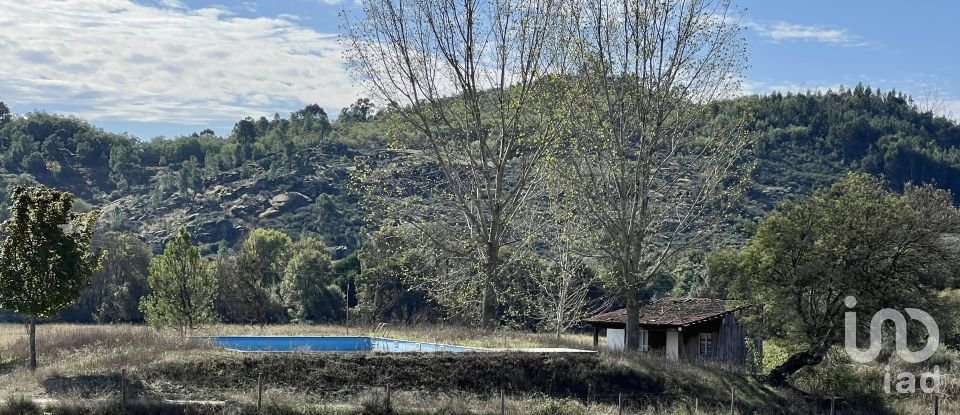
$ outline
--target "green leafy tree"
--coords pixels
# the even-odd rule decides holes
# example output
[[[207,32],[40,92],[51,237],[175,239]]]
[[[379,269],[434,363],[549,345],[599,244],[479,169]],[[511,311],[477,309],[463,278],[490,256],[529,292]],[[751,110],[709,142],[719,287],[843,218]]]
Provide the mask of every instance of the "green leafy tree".
[[[120,142],[112,146],[109,155],[110,177],[113,182],[121,189],[128,189],[130,185],[138,182],[142,173],[142,166],[140,156],[138,150],[135,146]]]
[[[93,276],[89,286],[81,295],[77,306],[84,315],[79,317],[84,320],[90,319],[102,323],[131,322],[141,322],[144,318],[138,307],[140,301],[149,291],[148,282],[149,268],[152,255],[151,249],[134,234],[118,232],[108,232],[94,238],[92,245],[94,249],[100,250],[103,256],[102,266]]]
[[[265,287],[276,287],[282,279],[283,275],[293,242],[287,234],[278,230],[257,228],[253,230],[243,242],[240,253],[241,258],[249,263],[250,273],[261,278]]]
[[[0,101],[0,127],[7,123],[12,119],[12,115],[10,110],[8,106],[4,103]]]
[[[291,114],[291,127],[297,132],[315,132],[320,134],[321,140],[325,133],[329,131],[331,127],[328,116],[323,108],[316,104],[312,104]]]
[[[233,272],[221,272],[226,279],[220,283],[228,290],[221,295],[229,319],[238,322],[263,325],[267,323],[285,320],[286,316],[283,310],[283,293],[280,287],[287,264],[292,241],[289,236],[280,231],[260,228],[252,231],[243,242],[240,249],[232,260],[224,261],[224,266],[232,268]]]
[[[322,322],[341,321],[345,313],[346,301],[340,290],[334,283],[334,277],[331,260],[322,242],[311,238],[307,238],[298,242],[292,249],[293,253],[285,269],[282,290],[285,303],[291,316],[299,321]],[[340,295],[334,299],[334,294]]]
[[[366,122],[373,116],[376,110],[375,104],[368,98],[361,98],[347,107],[342,109],[338,117],[337,121],[343,123]]]
[[[719,268],[722,263],[722,259],[731,254],[735,256],[735,252],[720,250],[708,256],[703,251],[695,250],[679,259],[669,274],[674,283],[670,294],[674,296],[682,296],[712,298],[725,298],[725,284],[729,281],[724,274],[724,268]]]
[[[843,340],[844,312],[849,311],[843,300],[848,296],[856,297],[856,310],[872,313],[884,308],[921,308],[933,314],[939,309],[937,292],[957,268],[956,252],[943,237],[960,231],[960,212],[953,207],[950,193],[928,186],[920,187],[908,186],[903,197],[891,193],[880,180],[864,174],[850,174],[843,180],[803,200],[783,206],[763,220],[754,236],[740,254],[738,277],[731,288],[734,296],[765,306],[767,310],[750,323],[768,338],[781,339],[794,353],[768,373],[767,378],[774,385],[785,385],[793,374],[804,367],[820,364],[831,348]],[[869,319],[861,319],[860,324],[869,324]]]
[[[195,194],[203,189],[203,180],[202,173],[199,167],[199,163],[196,157],[192,156],[188,160],[183,162],[180,170],[178,173],[178,187],[181,193],[185,195],[190,194]]]
[[[163,254],[151,260],[148,282],[152,293],[141,300],[140,307],[150,325],[157,327],[175,327],[182,338],[188,330],[194,330],[215,321],[213,303],[216,293],[217,285],[212,267],[208,262],[201,257],[199,250],[191,241],[191,237],[185,228],[181,226],[172,240],[166,244]]]
[[[421,319],[435,317],[443,307],[433,300],[424,289],[416,287],[420,281],[429,281],[428,275],[442,274],[426,256],[412,233],[403,227],[385,225],[372,235],[359,253],[360,273],[356,279],[358,306],[369,310],[378,321],[391,320],[410,323]]]
[[[12,193],[11,218],[3,223],[2,228],[4,239],[0,245],[0,306],[29,316],[30,369],[35,370],[37,366],[36,343],[36,319],[49,317],[73,303],[98,267],[100,257],[88,249],[99,213],[95,211],[81,214],[73,212],[74,198],[72,194],[41,186],[28,187],[16,187]]]
[[[253,147],[257,137],[256,126],[251,118],[247,117],[247,118],[239,121],[234,128],[233,133],[242,152],[245,161],[253,158]]]
[[[8,168],[17,170],[22,168],[25,169],[24,161],[29,155],[36,154],[39,158],[39,146],[35,140],[31,136],[20,131],[16,131],[10,135],[10,143],[4,155],[4,162]]]

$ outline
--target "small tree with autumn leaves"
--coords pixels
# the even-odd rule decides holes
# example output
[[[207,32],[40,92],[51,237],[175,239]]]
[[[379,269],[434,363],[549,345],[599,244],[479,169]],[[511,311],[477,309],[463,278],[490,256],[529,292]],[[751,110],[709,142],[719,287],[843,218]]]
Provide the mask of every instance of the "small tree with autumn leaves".
[[[42,186],[16,187],[13,191],[11,217],[1,225],[3,240],[0,244],[0,306],[28,316],[29,328],[30,369],[35,370],[37,366],[36,337],[36,319],[50,317],[73,303],[99,266],[100,255],[90,252],[89,246],[99,212],[77,213],[72,211],[74,198],[73,194]]]

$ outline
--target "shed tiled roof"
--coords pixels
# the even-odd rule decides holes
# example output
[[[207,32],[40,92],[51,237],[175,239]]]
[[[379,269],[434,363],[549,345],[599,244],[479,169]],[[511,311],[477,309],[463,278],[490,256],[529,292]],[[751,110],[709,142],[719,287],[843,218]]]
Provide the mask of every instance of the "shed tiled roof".
[[[665,297],[641,306],[639,314],[640,318],[640,326],[668,328],[673,327],[684,327],[720,317],[729,313],[748,307],[745,303],[736,301],[702,298],[678,297]],[[597,326],[608,327],[624,327],[626,319],[626,309],[620,309],[584,319],[583,322]]]

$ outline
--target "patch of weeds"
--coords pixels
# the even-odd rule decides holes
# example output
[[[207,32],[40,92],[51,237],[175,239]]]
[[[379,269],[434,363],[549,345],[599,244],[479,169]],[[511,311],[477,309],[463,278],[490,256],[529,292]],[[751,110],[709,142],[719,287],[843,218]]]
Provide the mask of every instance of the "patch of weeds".
[[[534,410],[533,415],[587,415],[587,408],[577,401],[569,399],[562,399],[558,400],[550,399]]]

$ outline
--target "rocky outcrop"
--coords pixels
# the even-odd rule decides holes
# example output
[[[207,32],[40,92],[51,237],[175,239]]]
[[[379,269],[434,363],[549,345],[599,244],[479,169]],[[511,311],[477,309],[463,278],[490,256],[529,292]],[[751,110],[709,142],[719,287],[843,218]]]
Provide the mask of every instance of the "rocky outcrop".
[[[309,197],[299,192],[286,192],[274,196],[269,202],[272,208],[273,209],[279,212],[290,212],[307,205],[312,201]]]
[[[243,235],[247,232],[246,228],[240,225],[235,225],[232,221],[225,219],[215,219],[213,220],[199,223],[193,226],[191,230],[195,241],[199,243],[217,243],[225,240],[228,244],[232,245],[241,239]]]

